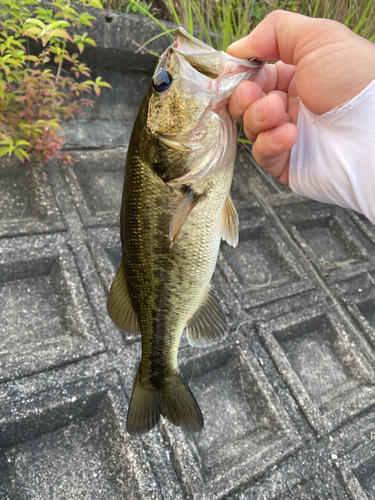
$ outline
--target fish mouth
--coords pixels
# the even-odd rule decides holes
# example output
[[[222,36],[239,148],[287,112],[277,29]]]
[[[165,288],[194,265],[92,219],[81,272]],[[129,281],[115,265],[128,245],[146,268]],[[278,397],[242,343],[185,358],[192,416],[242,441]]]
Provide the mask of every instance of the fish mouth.
[[[211,104],[211,109],[215,110],[217,106],[224,104],[228,101],[230,96],[241,82],[247,80],[254,80],[264,65],[264,62],[255,59],[249,60],[236,58],[222,51],[216,50],[202,41],[197,39],[191,35],[184,29],[180,27],[175,30],[175,39],[171,48],[182,60],[187,62],[190,67],[194,69],[207,78],[206,83],[206,90],[215,96]]]
[[[265,63],[256,59],[249,60],[236,58],[222,51],[217,50],[191,35],[183,28],[180,27],[175,30],[175,39],[172,45],[173,50],[182,57],[195,69],[206,76],[215,79],[225,77],[228,73],[232,76],[239,74],[246,74],[250,73],[253,80]]]

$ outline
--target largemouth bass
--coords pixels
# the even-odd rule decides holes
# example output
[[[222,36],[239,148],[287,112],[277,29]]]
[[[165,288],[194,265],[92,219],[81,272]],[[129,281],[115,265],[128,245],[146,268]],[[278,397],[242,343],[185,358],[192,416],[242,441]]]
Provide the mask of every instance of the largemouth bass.
[[[142,356],[135,379],[127,417],[127,432],[137,435],[147,432],[157,424],[161,415],[184,430],[194,432],[203,429],[203,415],[191,391],[180,374],[177,362],[178,347],[184,328],[190,345],[204,347],[224,339],[227,329],[226,317],[210,284],[222,238],[235,247],[238,242],[238,217],[229,193],[236,150],[236,127],[227,110],[229,97],[241,81],[255,77],[264,63],[237,59],[212,48],[178,28],[173,43],[161,56],[133,127],[127,156],[121,213],[122,262],[112,284],[108,299],[108,311],[116,326],[124,332],[142,335]]]

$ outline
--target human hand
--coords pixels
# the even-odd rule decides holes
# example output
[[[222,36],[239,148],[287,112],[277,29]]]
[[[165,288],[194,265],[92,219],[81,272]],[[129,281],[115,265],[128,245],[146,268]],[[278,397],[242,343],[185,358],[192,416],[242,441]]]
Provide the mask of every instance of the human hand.
[[[296,127],[300,100],[314,114],[321,115],[351,99],[361,92],[375,77],[375,45],[357,35],[340,23],[329,20],[312,18],[284,11],[275,11],[270,14],[253,30],[251,34],[228,47],[228,53],[236,57],[245,58],[255,58],[265,61],[280,61],[275,64],[265,66],[254,81],[241,83],[230,99],[229,110],[234,119],[243,123],[245,134],[253,144],[253,154],[256,161],[266,170],[284,184],[288,184],[288,175],[290,151],[297,139],[298,133]]]

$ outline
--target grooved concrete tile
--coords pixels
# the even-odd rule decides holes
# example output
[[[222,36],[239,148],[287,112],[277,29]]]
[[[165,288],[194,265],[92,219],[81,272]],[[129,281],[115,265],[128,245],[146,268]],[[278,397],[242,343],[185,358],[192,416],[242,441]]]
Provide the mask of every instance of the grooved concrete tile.
[[[108,293],[111,285],[121,261],[122,251],[119,228],[107,228],[99,230],[90,230],[87,234],[87,243],[97,271],[99,276],[106,291]]]
[[[337,480],[327,480],[327,477],[316,478],[309,481],[303,481],[302,484],[298,484],[290,493],[280,498],[280,500],[340,500],[344,498],[349,498],[345,495],[345,491]]]
[[[364,239],[345,211],[337,207],[322,208],[318,203],[315,210],[297,206],[279,211],[281,218],[298,244],[323,278],[330,284],[348,278],[353,275],[366,271],[374,269],[375,263],[371,245]]]
[[[247,208],[243,205],[238,208],[240,223],[239,229],[240,239],[238,246],[234,249],[223,243],[221,248],[223,256],[218,261],[241,304],[245,310],[285,297],[301,293],[314,287],[301,266],[296,260],[279,234],[271,218],[259,209],[255,208]]]
[[[372,243],[374,246],[375,244],[375,229],[373,224],[362,214],[357,213],[352,211],[348,211],[348,212],[358,226],[364,233]]]
[[[2,311],[0,319],[0,381],[18,377],[88,356],[104,349],[94,321],[72,256],[65,245],[64,236],[47,236],[0,240],[0,307]]]
[[[374,356],[369,352],[360,350],[369,346],[359,344],[352,331],[344,326],[337,316],[327,306],[322,305],[263,324],[259,327],[259,333],[268,351],[310,424],[318,435],[323,435],[375,403],[375,383]]]
[[[373,286],[367,289],[363,288],[359,288],[357,292],[343,299],[354,320],[360,327],[369,343],[375,348],[375,287]],[[364,283],[363,279],[362,283]]]
[[[78,160],[73,166],[67,165],[63,165],[64,173],[83,225],[87,227],[102,225],[115,225],[119,224],[119,208],[121,204],[122,191],[126,153],[125,149],[115,149],[106,151],[95,151],[77,152],[74,157]]]
[[[0,236],[13,236],[21,234],[29,234],[37,232],[63,231],[65,229],[58,209],[43,165],[34,159],[23,164],[17,159],[2,158],[0,164]]]
[[[283,184],[266,172],[256,163],[251,153],[251,149],[245,144],[240,144],[235,166],[235,173],[242,182],[242,188],[234,183],[234,198],[241,193],[244,198],[249,196],[249,188],[253,187],[273,206],[291,205],[299,203],[310,203],[311,199],[294,194],[289,187]]]
[[[347,486],[350,493],[350,497],[356,500],[372,500],[375,496],[375,442],[371,442],[357,448],[339,460],[338,467],[344,481]]]
[[[300,447],[300,442],[291,422],[269,385],[259,363],[245,344],[226,347],[219,347],[206,354],[199,355],[179,365],[187,381],[193,370],[190,385],[205,415],[205,427],[202,433],[189,435],[178,432],[167,423],[163,423],[162,431],[173,450],[178,474],[188,497],[197,498],[223,498],[232,490],[254,479],[276,461],[280,460]]]
[[[145,453],[140,443],[130,438],[124,431],[123,417],[127,404],[122,393],[119,379],[116,372],[108,372],[92,380],[82,379],[42,392],[29,394],[27,398],[12,399],[11,403],[0,405],[1,452],[0,457],[0,499],[21,500],[28,498],[44,500],[48,498],[61,499],[95,498],[99,499],[118,498],[159,498],[158,489]]]

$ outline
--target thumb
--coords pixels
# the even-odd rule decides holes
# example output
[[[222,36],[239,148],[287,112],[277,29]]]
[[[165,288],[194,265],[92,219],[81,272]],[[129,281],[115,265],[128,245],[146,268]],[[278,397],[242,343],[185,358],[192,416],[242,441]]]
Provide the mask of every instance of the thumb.
[[[341,23],[326,19],[311,18],[298,14],[279,10],[271,13],[247,36],[228,47],[228,53],[236,57],[248,59],[255,58],[265,61],[273,61],[280,60],[287,64],[296,66],[295,82],[298,95],[306,106],[313,112],[317,114],[322,114],[352,98],[364,89],[375,77],[375,48],[374,44],[357,35]]]
[[[276,10],[267,15],[264,19],[250,34],[234,43],[228,47],[227,54],[245,59],[255,58],[264,61],[276,61],[281,60],[287,64],[297,64],[296,58],[299,47],[304,45],[300,40],[312,34],[316,37],[317,27],[327,20],[315,19],[283,10]]]
[[[281,60],[287,64],[297,64],[296,57],[298,49],[301,44],[301,39],[313,33],[316,35],[317,26],[321,20],[310,18],[306,16],[285,11],[277,10],[267,15],[263,21],[247,36],[229,46],[227,50],[228,54],[241,58],[249,59],[254,58],[264,61],[274,61]]]

